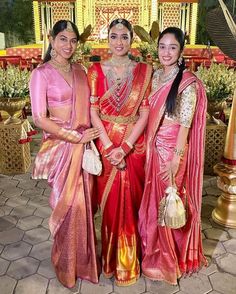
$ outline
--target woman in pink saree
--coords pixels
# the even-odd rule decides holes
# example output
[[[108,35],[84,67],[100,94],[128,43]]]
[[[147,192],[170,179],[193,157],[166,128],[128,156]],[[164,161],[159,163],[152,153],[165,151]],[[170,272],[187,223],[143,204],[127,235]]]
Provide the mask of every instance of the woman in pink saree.
[[[183,275],[197,271],[203,265],[207,265],[202,248],[200,219],[203,175],[204,145],[206,109],[206,96],[201,82],[191,72],[184,70],[184,61],[181,55],[184,45],[184,35],[180,29],[171,26],[162,32],[158,41],[158,50],[159,58],[163,68],[155,71],[152,82],[152,90],[149,98],[150,106],[150,112],[147,130],[147,154],[145,187],[139,214],[139,229],[142,241],[142,271],[145,276],[153,280],[163,280],[171,284],[177,284],[177,280]],[[179,229],[174,229],[164,226],[160,217],[163,213],[162,200],[165,195],[166,188],[171,185],[171,174],[173,177],[179,194],[187,209],[187,223]]]
[[[65,286],[70,288],[74,286],[78,277],[96,283],[98,282],[98,276],[95,247],[95,242],[91,198],[91,192],[92,184],[90,176],[82,170],[81,164],[85,143],[98,137],[99,131],[95,128],[90,128],[89,107],[89,89],[86,74],[79,64],[70,64],[69,60],[76,49],[79,36],[77,27],[71,21],[61,20],[54,25],[51,35],[49,48],[42,65],[35,69],[32,73],[30,84],[30,91],[33,117],[35,124],[43,130],[43,138],[40,150],[36,157],[32,177],[36,179],[47,179],[52,191],[50,197],[50,205],[53,211],[49,221],[49,227],[54,239],[52,250],[52,261],[59,281]]]
[[[112,53],[111,59],[92,65],[88,73],[91,89],[91,114],[92,124],[101,129],[101,135],[95,142],[101,154],[103,166],[103,173],[95,179],[94,192],[94,203],[100,206],[102,217],[102,253],[103,273],[105,277],[110,278],[114,276],[116,284],[120,286],[126,286],[136,282],[140,274],[139,260],[141,248],[137,225],[138,219],[138,212],[143,192],[144,184],[145,142],[144,131],[148,117],[149,107],[147,98],[149,93],[149,86],[152,70],[151,66],[143,63],[137,63],[128,58],[128,52],[131,45],[133,33],[131,24],[126,19],[116,19],[110,24],[108,36],[110,49]]]

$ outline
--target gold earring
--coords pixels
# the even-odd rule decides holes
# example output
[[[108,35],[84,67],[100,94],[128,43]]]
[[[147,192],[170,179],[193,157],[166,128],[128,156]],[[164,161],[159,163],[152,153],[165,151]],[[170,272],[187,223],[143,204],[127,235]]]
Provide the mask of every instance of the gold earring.
[[[178,60],[178,65],[180,66],[181,65],[183,61],[183,57],[181,55]]]
[[[50,52],[50,55],[52,59],[55,59],[57,57],[57,53],[55,49],[53,47]]]

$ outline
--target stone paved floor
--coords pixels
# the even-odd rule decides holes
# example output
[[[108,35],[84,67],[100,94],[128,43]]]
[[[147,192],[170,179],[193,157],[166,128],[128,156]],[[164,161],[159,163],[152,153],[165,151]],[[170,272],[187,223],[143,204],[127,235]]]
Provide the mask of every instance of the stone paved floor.
[[[137,294],[141,293],[150,294],[170,294],[174,293],[183,294],[204,294],[209,293],[236,294],[236,229],[230,229],[219,226],[212,221],[211,214],[220,193],[216,186],[216,178],[207,176],[204,179],[202,216],[202,233],[204,250],[209,262],[209,266],[198,273],[186,278],[181,279],[178,286],[171,286],[163,282],[154,282],[141,277],[136,284],[128,287],[117,287],[112,280],[104,279],[101,275],[99,284],[95,285],[85,281],[78,281],[75,287],[70,290],[63,287],[56,279],[50,260],[50,253],[52,242],[48,228],[48,219],[51,211],[48,205],[48,198],[50,191],[45,181],[39,181],[31,180],[29,172],[25,174],[12,176],[0,175],[0,294],[65,294],[69,293],[96,294]],[[35,139],[32,155],[34,155],[38,143]],[[96,223],[99,228],[100,221],[99,216]]]

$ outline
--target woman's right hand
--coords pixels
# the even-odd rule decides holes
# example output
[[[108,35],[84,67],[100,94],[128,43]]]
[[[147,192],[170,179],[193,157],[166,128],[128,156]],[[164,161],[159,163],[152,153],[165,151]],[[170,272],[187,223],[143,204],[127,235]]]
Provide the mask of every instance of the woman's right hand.
[[[81,143],[82,143],[82,144],[90,142],[90,141],[95,139],[99,137],[101,132],[99,128],[89,128],[84,131],[83,130],[83,135],[80,141],[78,142]]]

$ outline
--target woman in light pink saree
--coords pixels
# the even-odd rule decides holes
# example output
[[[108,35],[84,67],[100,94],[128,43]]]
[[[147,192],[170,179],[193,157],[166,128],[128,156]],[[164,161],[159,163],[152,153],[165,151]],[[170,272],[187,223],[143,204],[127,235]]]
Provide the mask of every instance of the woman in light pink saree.
[[[154,72],[150,100],[150,112],[147,133],[147,154],[145,188],[139,213],[139,229],[142,241],[142,270],[144,275],[153,280],[163,280],[173,285],[177,284],[177,280],[184,274],[195,272],[203,265],[207,263],[202,249],[200,217],[202,190],[206,107],[206,96],[201,82],[191,72],[184,70],[184,62],[181,55],[184,45],[184,35],[180,29],[171,27],[162,32],[158,41],[158,48],[159,58],[163,68]],[[172,229],[159,222],[163,211],[161,201],[165,195],[166,188],[171,185],[170,174],[172,174],[180,196],[187,209],[187,223],[179,229]]]
[[[41,149],[36,157],[32,177],[36,179],[47,179],[52,191],[50,197],[50,204],[53,210],[49,222],[49,227],[54,239],[52,251],[52,261],[59,281],[67,287],[73,287],[78,277],[96,283],[98,282],[98,274],[95,247],[95,241],[91,197],[92,180],[88,174],[82,170],[81,164],[85,143],[99,136],[99,131],[95,128],[90,128],[89,107],[89,89],[85,72],[80,65],[68,63],[70,58],[76,49],[79,34],[76,26],[70,21],[61,20],[54,25],[50,39],[50,45],[43,64],[32,72],[30,84],[30,90],[33,118],[36,125],[44,130]]]

